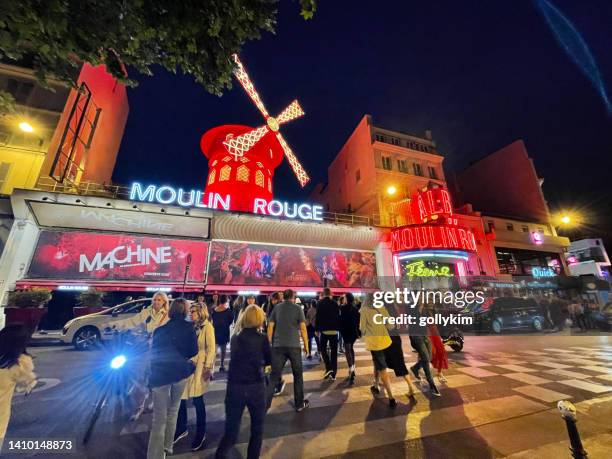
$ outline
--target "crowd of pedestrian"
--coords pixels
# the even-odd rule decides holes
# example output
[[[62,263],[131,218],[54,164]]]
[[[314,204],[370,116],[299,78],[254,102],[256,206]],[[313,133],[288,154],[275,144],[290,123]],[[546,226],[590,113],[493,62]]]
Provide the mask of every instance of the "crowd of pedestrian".
[[[323,379],[332,382],[338,377],[338,357],[341,338],[348,371],[344,384],[355,385],[357,376],[354,343],[362,338],[371,355],[373,367],[371,392],[377,397],[385,390],[391,408],[398,406],[391,387],[389,370],[406,381],[409,397],[414,401],[415,389],[405,362],[401,338],[396,328],[378,324],[374,314],[390,315],[387,310],[374,308],[372,295],[366,295],[362,303],[358,303],[352,293],[345,293],[337,302],[329,288],[324,288],[317,299],[301,304],[293,290],[272,293],[260,308],[254,296],[238,297],[231,305],[229,295],[214,295],[208,304],[202,294],[193,302],[180,297],[171,301],[165,293],[159,292],[154,295],[150,306],[130,318],[113,322],[113,328],[119,331],[139,329],[148,337],[147,355],[143,357],[142,386],[148,388],[149,395],[142,403],[138,414],[148,408],[153,412],[147,454],[149,459],[161,459],[173,453],[175,445],[188,436],[188,404],[194,405],[196,417],[191,449],[196,452],[206,446],[206,413],[205,394],[212,379],[227,376],[225,403],[225,431],[216,451],[216,458],[225,458],[236,443],[244,410],[249,410],[251,431],[248,447],[248,458],[259,458],[262,445],[265,417],[274,397],[284,393],[283,371],[288,361],[293,377],[293,401],[295,410],[298,414],[310,406],[304,394],[303,359],[312,360],[314,354],[324,366]],[[10,416],[11,397],[15,389],[30,391],[36,382],[32,360],[25,349],[29,336],[25,327],[10,326],[0,332],[0,438],[4,437]],[[434,362],[439,381],[443,381],[442,371],[448,364],[444,348],[435,329],[410,330],[410,342],[418,354],[418,362],[410,368],[417,381],[422,370],[433,395],[440,395],[431,375],[430,362]],[[428,334],[434,343],[432,348]],[[230,354],[227,360],[228,343]],[[220,365],[215,368],[217,358]]]

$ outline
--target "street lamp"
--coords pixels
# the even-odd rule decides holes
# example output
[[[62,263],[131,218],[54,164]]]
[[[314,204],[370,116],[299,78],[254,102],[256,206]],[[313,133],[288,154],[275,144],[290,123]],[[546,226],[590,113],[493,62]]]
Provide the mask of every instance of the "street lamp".
[[[392,196],[396,194],[397,190],[398,189],[394,186],[392,185],[388,187],[386,191],[389,196]]]
[[[29,123],[25,121],[21,121],[18,125],[18,126],[21,130],[22,131],[28,133],[32,133],[34,130],[33,126]]]
[[[561,223],[568,225],[571,221],[571,217],[569,215],[565,215],[560,218]]]

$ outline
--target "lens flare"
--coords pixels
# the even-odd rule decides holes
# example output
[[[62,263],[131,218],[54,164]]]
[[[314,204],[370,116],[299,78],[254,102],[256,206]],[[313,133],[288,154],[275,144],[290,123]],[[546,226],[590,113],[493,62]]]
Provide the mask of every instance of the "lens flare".
[[[603,80],[596,62],[581,34],[572,23],[569,19],[547,0],[535,0],[535,4],[541,12],[552,31],[557,41],[568,55],[591,82],[600,95],[605,105],[609,115],[612,115],[612,104],[609,100]]]
[[[123,367],[127,360],[125,356],[124,355],[120,355],[113,358],[110,365],[112,369],[118,369],[122,367]]]

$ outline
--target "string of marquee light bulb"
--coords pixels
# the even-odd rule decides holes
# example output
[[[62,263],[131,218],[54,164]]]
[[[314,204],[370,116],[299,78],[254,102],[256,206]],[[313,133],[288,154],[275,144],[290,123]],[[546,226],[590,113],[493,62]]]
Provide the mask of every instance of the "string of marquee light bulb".
[[[290,103],[276,118],[270,116],[243,65],[235,53],[233,58],[237,66],[234,72],[235,76],[264,117],[266,124],[256,128],[246,133],[236,137],[229,138],[222,143],[235,160],[243,156],[263,137],[269,132],[274,132],[279,143],[283,150],[288,161],[300,184],[303,188],[307,184],[310,179],[308,175],[282,135],[279,131],[281,125],[300,117],[305,114],[297,99]]]

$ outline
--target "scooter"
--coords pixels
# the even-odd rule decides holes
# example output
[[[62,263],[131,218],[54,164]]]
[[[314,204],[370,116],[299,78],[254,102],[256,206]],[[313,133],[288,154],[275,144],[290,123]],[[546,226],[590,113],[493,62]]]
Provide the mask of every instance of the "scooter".
[[[457,352],[461,352],[464,346],[464,336],[460,329],[455,328],[448,333],[448,335],[441,335],[442,340],[444,345],[450,346],[453,351]]]

